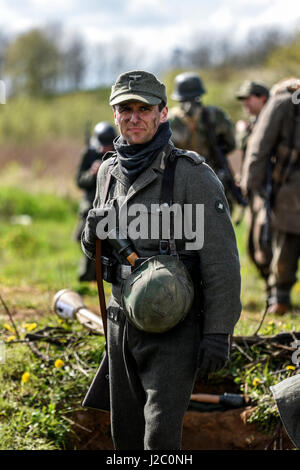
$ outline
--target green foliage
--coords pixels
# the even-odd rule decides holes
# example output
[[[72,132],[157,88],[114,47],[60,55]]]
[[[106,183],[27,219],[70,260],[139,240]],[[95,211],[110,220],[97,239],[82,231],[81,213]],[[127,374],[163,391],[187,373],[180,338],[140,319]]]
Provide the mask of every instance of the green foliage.
[[[21,91],[33,96],[44,94],[54,89],[59,72],[60,53],[53,42],[49,40],[45,33],[39,29],[35,29],[18,36],[17,38],[8,48],[5,64],[5,68],[12,81],[13,88],[15,93]]]
[[[77,209],[77,202],[66,198],[59,197],[53,194],[41,194],[37,195],[31,194],[21,189],[10,187],[2,187],[0,190],[0,218],[7,218],[18,215],[26,214],[37,220],[51,220],[62,221],[76,213]]]
[[[269,69],[280,70],[282,78],[290,76],[294,76],[299,77],[299,68],[298,66],[300,58],[300,34],[298,34],[292,42],[283,46],[276,48],[269,56],[266,64]]]
[[[84,130],[87,121],[91,121],[95,125],[98,121],[103,120],[113,122],[113,117],[111,109],[108,104],[109,89],[100,89],[88,92],[77,92],[62,95],[50,96],[46,98],[38,97],[33,98],[22,96],[8,99],[6,105],[0,107],[0,142],[5,143],[10,141],[15,143],[34,142],[39,142],[49,139],[71,137],[77,141],[83,139]]]

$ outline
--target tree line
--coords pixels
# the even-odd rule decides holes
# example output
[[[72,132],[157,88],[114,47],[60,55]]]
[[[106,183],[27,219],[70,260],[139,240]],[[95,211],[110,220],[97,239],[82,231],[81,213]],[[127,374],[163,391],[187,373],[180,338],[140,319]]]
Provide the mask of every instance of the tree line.
[[[78,90],[84,87],[88,75],[94,75],[94,86],[101,86],[126,69],[135,68],[137,63],[142,67],[147,67],[144,63],[146,52],[140,49],[127,38],[115,38],[111,44],[100,44],[91,50],[79,34],[74,34],[68,37],[60,25],[56,24],[40,28],[36,28],[21,34],[13,39],[8,39],[4,34],[0,32],[0,79],[4,78],[8,85],[10,95],[25,93],[31,96],[39,96],[61,92]],[[186,68],[206,68],[231,67],[237,69],[263,65],[271,56],[271,65],[276,63],[277,56],[282,57],[282,50],[287,59],[295,60],[294,48],[297,51],[300,39],[299,33],[288,34],[274,27],[255,29],[250,31],[243,43],[236,45],[227,37],[212,36],[202,33],[194,34],[191,40],[190,47],[177,47],[165,56],[164,60],[153,59],[152,67],[157,72],[173,69]],[[296,61],[300,58],[298,54]]]
[[[86,55],[84,42],[80,35],[75,35],[63,41],[61,30],[59,26],[54,26],[46,28],[35,28],[18,36],[13,40],[9,41],[3,34],[0,37],[0,76],[5,77],[11,95],[16,95],[21,93],[25,93],[31,96],[37,96],[54,93],[60,90],[76,90],[80,88],[83,80],[86,69]]]

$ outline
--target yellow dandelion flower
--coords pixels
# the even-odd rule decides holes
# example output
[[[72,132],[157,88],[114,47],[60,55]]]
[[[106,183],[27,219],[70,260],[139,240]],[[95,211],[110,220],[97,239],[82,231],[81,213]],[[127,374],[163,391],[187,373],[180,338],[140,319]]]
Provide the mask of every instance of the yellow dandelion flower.
[[[63,367],[64,363],[61,359],[57,359],[54,364],[56,368],[59,368]]]
[[[5,323],[4,326],[4,328],[8,330],[9,331],[14,333],[15,332],[11,325],[7,323]]]
[[[37,323],[26,323],[25,322],[24,327],[27,331],[31,331],[35,329],[37,327]]]
[[[21,381],[23,383],[27,383],[29,381],[30,377],[30,373],[28,372],[24,372],[22,376]]]
[[[300,292],[300,281],[299,281],[295,284],[294,288],[295,292]]]
[[[6,341],[8,342],[15,341],[16,340],[16,336],[14,335],[12,335],[8,337]]]
[[[288,370],[295,370],[296,369],[295,366],[289,365],[288,366],[287,365],[285,369]]]
[[[255,377],[252,383],[252,384],[254,387],[258,386],[261,382],[261,380],[260,379],[256,377],[256,379]]]

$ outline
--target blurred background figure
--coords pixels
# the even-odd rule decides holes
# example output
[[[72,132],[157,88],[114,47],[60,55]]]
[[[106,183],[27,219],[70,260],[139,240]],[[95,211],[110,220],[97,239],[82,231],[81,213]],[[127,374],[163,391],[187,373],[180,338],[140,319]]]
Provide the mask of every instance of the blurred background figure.
[[[293,99],[293,94],[300,89],[300,79],[288,79],[277,84],[272,88],[270,93],[271,97],[261,113],[253,132],[247,148],[242,179],[241,183],[243,190],[249,194],[256,192],[266,197],[269,206],[272,226],[272,240],[273,256],[268,279],[268,312],[282,315],[290,309],[290,292],[296,281],[296,276],[300,254],[300,105],[298,99]],[[271,167],[271,194],[266,191],[265,183],[268,178],[268,171]]]
[[[179,74],[175,77],[173,94],[170,96],[181,104],[171,109],[169,113],[169,120],[172,131],[172,140],[176,147],[195,151],[206,158],[206,162],[211,166],[222,181],[221,173],[222,169],[217,157],[220,152],[225,156],[235,148],[235,142],[234,127],[232,122],[222,109],[213,105],[204,106],[201,101],[201,97],[206,91],[200,77],[196,74],[192,72],[187,72]],[[226,186],[226,181],[222,180],[226,194],[231,210],[232,208],[232,198]]]
[[[261,111],[268,99],[269,95],[269,89],[264,83],[257,81],[252,81],[246,80],[241,86],[236,94],[236,98],[240,101],[246,114],[249,115],[248,121],[242,120],[237,121],[236,126],[236,143],[238,148],[242,150],[242,162],[244,159],[248,140],[255,124]]]
[[[102,158],[106,152],[114,150],[113,141],[117,134],[115,128],[108,122],[98,122],[94,128],[92,137],[88,141],[88,146],[81,158],[76,177],[76,181],[79,188],[83,190],[83,197],[79,206],[79,220],[75,232],[75,239],[80,242],[82,232],[88,212],[92,208],[96,189],[96,178],[98,170],[102,162]],[[92,281],[96,280],[96,271],[95,262],[83,256],[80,263],[78,277],[79,281]]]
[[[250,213],[250,225],[248,237],[248,251],[250,258],[256,266],[263,279],[267,280],[269,273],[269,268],[272,257],[272,253],[270,229],[266,204],[266,199],[254,191],[248,194],[248,198]],[[240,120],[236,122],[236,139],[237,147],[241,152],[241,174],[237,178],[240,180],[243,173],[243,166],[248,143],[251,134],[257,121],[259,116],[269,97],[269,90],[264,83],[257,81],[252,81],[246,80],[241,86],[236,94],[236,98],[241,102],[244,110],[249,116],[248,121]],[[266,240],[263,236],[264,231],[270,231]]]

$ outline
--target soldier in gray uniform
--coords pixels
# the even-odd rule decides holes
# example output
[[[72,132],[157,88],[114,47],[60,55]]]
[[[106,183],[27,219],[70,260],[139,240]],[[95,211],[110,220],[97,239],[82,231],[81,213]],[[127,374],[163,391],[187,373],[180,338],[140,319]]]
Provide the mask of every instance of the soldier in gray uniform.
[[[78,187],[83,190],[83,197],[79,206],[79,220],[74,234],[76,241],[81,241],[81,236],[85,223],[88,212],[93,206],[96,190],[96,179],[98,170],[102,162],[102,159],[105,153],[113,149],[113,141],[117,134],[114,126],[107,122],[101,121],[95,125],[88,147],[84,152],[81,157],[76,176],[76,182]],[[95,262],[84,255],[79,266],[79,281],[92,281],[96,280],[96,273]]]
[[[169,116],[169,120],[172,132],[172,140],[177,148],[195,151],[205,158],[207,163],[214,169],[224,186],[227,197],[231,210],[233,206],[233,200],[223,175],[224,174],[217,157],[217,152],[221,152],[227,159],[227,154],[235,149],[235,142],[234,127],[232,122],[225,112],[221,108],[212,105],[204,106],[202,102],[202,97],[206,91],[200,77],[193,72],[185,72],[175,76],[174,86],[174,90],[171,96],[174,100],[178,101],[179,105],[170,109]]]
[[[143,271],[143,264],[133,270],[115,249],[109,254],[108,238],[102,242],[107,254],[116,260],[112,283],[112,294],[107,308],[108,326],[107,352],[109,363],[109,376],[112,437],[116,449],[174,450],[181,448],[183,418],[188,406],[197,373],[204,376],[223,367],[229,357],[230,337],[241,312],[240,293],[240,268],[235,236],[223,187],[215,174],[197,153],[178,150],[173,144],[168,119],[166,87],[151,73],[144,71],[133,71],[121,74],[112,87],[110,99],[116,123],[120,131],[120,137],[114,141],[115,152],[106,156],[97,174],[97,190],[93,208],[89,213],[82,237],[82,249],[88,257],[95,258],[96,229],[100,233],[105,214],[117,214],[117,226],[124,222],[124,213],[129,236],[138,255],[149,262],[149,267]],[[185,230],[177,237],[163,233],[162,211],[171,193],[176,207],[173,215],[184,214],[180,220],[188,223],[194,233],[192,247],[187,243],[192,240]],[[177,297],[180,280],[185,270],[191,280],[194,294],[187,313],[168,330],[158,328],[162,317],[171,318],[185,295]],[[133,322],[130,317],[135,311],[136,284],[140,284],[139,303],[143,308],[138,312],[146,324],[150,312],[154,319],[150,330],[139,326],[137,320]],[[183,266],[181,274],[165,271],[168,264],[157,266],[166,258]],[[144,234],[134,236],[135,211],[139,212],[140,229]],[[203,220],[192,215],[204,208]],[[174,292],[173,296],[170,275],[174,275]],[[197,233],[203,242],[197,243]],[[158,267],[151,272],[151,264]],[[106,182],[110,172],[110,185]],[[140,278],[146,274],[143,283]]]
[[[255,192],[248,193],[248,197],[250,212],[250,228],[248,238],[248,252],[251,259],[256,266],[262,277],[267,280],[269,273],[269,268],[272,257],[272,252],[270,239],[268,243],[262,243],[262,232],[266,223],[266,215],[265,199]],[[236,122],[236,137],[237,147],[242,153],[241,175],[243,172],[243,167],[248,141],[260,114],[268,99],[269,95],[269,91],[264,83],[246,80],[241,86],[236,94],[236,98],[242,103],[244,109],[250,116],[249,122],[241,121]]]
[[[260,114],[258,121],[249,140],[245,160],[243,177],[241,183],[244,192],[257,192],[265,198],[265,185],[266,175],[271,162],[273,166],[272,175],[271,216],[272,228],[273,256],[268,279],[268,294],[269,312],[281,315],[288,311],[290,307],[290,291],[295,283],[300,253],[300,120],[300,105],[292,100],[293,93],[300,87],[298,79],[283,82],[272,89],[270,98]]]

